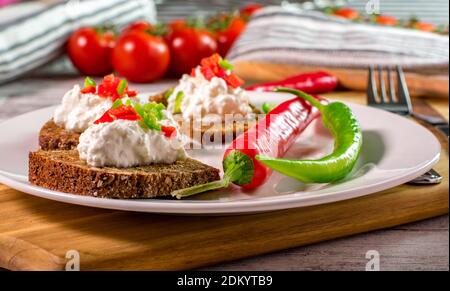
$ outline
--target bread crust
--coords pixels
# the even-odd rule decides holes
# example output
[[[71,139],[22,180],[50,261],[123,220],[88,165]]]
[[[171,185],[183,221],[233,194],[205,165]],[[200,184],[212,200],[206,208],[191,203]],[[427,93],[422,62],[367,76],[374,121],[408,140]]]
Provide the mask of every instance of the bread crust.
[[[78,150],[57,150],[49,151],[39,150],[29,153],[29,180],[32,184],[53,190],[75,194],[98,197],[124,199],[135,198],[149,198],[167,196],[173,191],[195,185],[202,184],[220,179],[219,170],[192,159],[180,160],[172,164],[159,164],[129,168],[93,167],[88,166],[85,162],[79,159]]]
[[[69,131],[58,125],[51,119],[44,124],[39,133],[39,145],[42,150],[71,150],[76,148],[79,142],[80,133]]]

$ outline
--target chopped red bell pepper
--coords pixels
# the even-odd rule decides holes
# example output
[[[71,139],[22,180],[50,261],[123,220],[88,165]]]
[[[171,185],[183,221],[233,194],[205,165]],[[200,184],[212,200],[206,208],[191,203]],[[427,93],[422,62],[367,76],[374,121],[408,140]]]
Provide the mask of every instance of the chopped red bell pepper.
[[[136,97],[138,93],[137,92],[136,90],[128,90],[127,88],[127,93],[128,97]]]
[[[94,121],[94,124],[105,123],[113,122],[114,120],[112,116],[110,115],[108,111],[106,112],[98,119]]]
[[[88,86],[86,87],[81,89],[80,92],[83,94],[88,94],[90,93],[95,94],[96,90],[97,89],[93,86]]]
[[[213,77],[217,77],[223,79],[230,87],[236,88],[244,84],[244,81],[241,79],[228,68],[229,67],[232,68],[231,64],[230,64],[220,57],[220,55],[216,53],[211,56],[207,58],[202,59],[200,63],[200,71],[206,80],[210,81]],[[191,77],[196,75],[195,68],[191,72]],[[228,67],[221,67],[221,63],[226,62]]]
[[[108,111],[110,115],[118,117],[126,115],[135,115],[139,116],[136,112],[132,106],[127,106],[123,105],[113,109],[109,109]]]
[[[232,87],[235,88],[239,87],[244,84],[244,82],[241,78],[234,74],[230,74],[232,75],[226,75],[222,78]]]
[[[175,135],[176,129],[176,128],[172,126],[166,126],[162,125],[161,128],[161,130],[167,138],[170,138],[174,133]]]
[[[116,108],[110,109],[104,113],[101,117],[94,122],[94,124],[105,123],[113,122],[113,121],[118,119],[127,120],[140,120],[141,118],[137,113],[133,107],[131,106],[130,106],[123,105]]]
[[[210,81],[212,78],[216,76],[216,75],[211,68],[207,67],[202,67],[201,66],[200,71],[206,80]]]
[[[86,81],[84,88],[79,91],[84,94],[89,93],[97,94],[99,96],[103,98],[110,98],[114,101],[125,96],[132,97],[137,96],[137,91],[128,89],[128,85],[125,80],[121,80],[120,78],[116,77],[112,74],[111,74],[104,77],[102,81],[98,86],[94,86],[95,82],[92,79],[88,78],[90,82],[93,82],[93,85],[86,85]]]

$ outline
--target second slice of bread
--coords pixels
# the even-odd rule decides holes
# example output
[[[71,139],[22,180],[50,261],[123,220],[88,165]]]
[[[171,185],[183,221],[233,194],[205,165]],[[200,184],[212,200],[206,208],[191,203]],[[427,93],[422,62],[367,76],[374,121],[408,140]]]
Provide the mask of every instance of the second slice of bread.
[[[51,119],[44,124],[39,133],[39,145],[41,149],[46,150],[67,150],[76,149],[79,142],[80,133],[69,131],[58,125]]]

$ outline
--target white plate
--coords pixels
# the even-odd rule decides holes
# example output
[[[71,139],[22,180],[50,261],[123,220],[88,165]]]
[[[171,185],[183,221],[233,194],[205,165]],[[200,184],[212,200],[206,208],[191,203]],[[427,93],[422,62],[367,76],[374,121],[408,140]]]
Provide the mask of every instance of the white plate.
[[[254,191],[246,192],[234,186],[224,190],[207,193],[181,200],[166,199],[120,200],[80,196],[49,190],[31,185],[27,182],[28,152],[38,148],[37,137],[39,129],[52,115],[54,107],[45,108],[16,117],[0,124],[0,182],[18,190],[37,196],[59,201],[87,206],[143,212],[210,215],[225,214],[239,214],[293,208],[332,202],[366,195],[402,184],[428,171],[439,159],[440,145],[436,138],[425,128],[405,118],[386,112],[364,106],[348,103],[361,123],[364,141],[360,158],[353,172],[344,180],[334,184],[306,185],[275,173],[266,184]],[[332,151],[333,140],[321,125],[321,121],[316,121],[306,130],[288,153],[289,156],[318,157]],[[193,157],[220,169],[223,150],[196,150],[190,153]],[[278,103],[292,97],[288,95],[275,93],[251,93],[251,102],[259,107],[264,102]]]

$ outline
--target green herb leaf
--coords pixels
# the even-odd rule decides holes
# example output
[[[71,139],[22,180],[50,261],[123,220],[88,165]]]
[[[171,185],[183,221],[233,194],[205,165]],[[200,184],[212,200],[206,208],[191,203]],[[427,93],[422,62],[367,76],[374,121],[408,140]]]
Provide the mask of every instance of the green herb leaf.
[[[176,96],[176,98],[175,100],[173,114],[178,114],[182,113],[181,106],[182,101],[184,97],[184,93],[183,91],[179,91]]]
[[[123,95],[127,86],[128,85],[126,80],[122,79],[119,83],[116,89],[116,90],[119,95],[119,96]]]
[[[238,150],[232,150],[223,160],[224,178],[228,179],[232,182],[238,185],[242,185],[250,183],[253,177],[254,173],[254,165],[252,159],[247,155]]]
[[[175,88],[173,87],[171,88],[164,93],[164,98],[167,99],[173,94]]]
[[[232,64],[230,63],[225,59],[221,59],[219,62],[219,65],[224,69],[228,71],[232,71],[234,68]]]
[[[128,106],[131,106],[132,105],[132,101],[129,99],[127,99],[125,103],[127,107]],[[121,100],[120,98],[119,100]]]
[[[268,113],[274,109],[277,105],[272,103],[268,103],[264,102],[262,105],[262,109],[263,113],[267,114]]]
[[[84,88],[91,87],[96,87],[96,83],[92,78],[88,77],[86,77],[84,83]]]
[[[123,103],[121,99],[118,99],[112,104],[111,109],[115,109],[123,105]]]

